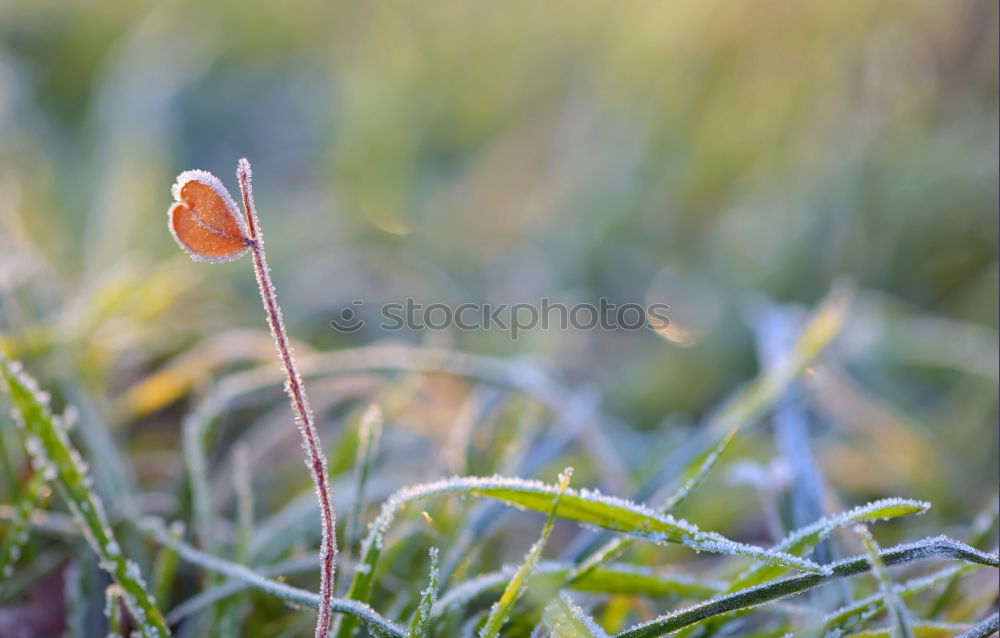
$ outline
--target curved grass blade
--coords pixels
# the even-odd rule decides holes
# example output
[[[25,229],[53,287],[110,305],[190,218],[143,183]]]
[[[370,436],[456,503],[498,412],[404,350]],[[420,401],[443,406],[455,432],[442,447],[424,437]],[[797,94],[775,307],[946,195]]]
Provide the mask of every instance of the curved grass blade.
[[[142,519],[132,521],[142,533],[157,543],[171,548],[183,559],[204,569],[238,580],[277,598],[294,607],[304,607],[315,609],[319,604],[321,599],[319,595],[268,578],[245,566],[225,560],[201,551],[171,536],[160,520],[147,517]],[[335,613],[348,614],[363,621],[372,633],[391,638],[405,638],[406,632],[396,624],[380,615],[368,605],[357,601],[334,598],[329,608]],[[311,565],[315,570],[315,560]]]
[[[714,532],[706,532],[683,520],[661,515],[635,503],[589,490],[567,489],[560,498],[559,517],[652,541],[681,543],[698,551],[746,556],[759,560],[810,572],[822,572],[818,565],[809,560],[732,541]],[[366,602],[371,594],[372,577],[388,530],[398,510],[416,500],[441,494],[468,494],[492,498],[523,508],[548,513],[552,500],[559,491],[558,487],[534,480],[500,477],[455,477],[445,480],[404,488],[387,500],[362,544],[361,559],[355,570],[347,598]],[[347,638],[353,629],[353,618],[343,618],[337,633],[338,638]]]
[[[891,638],[914,638],[913,630],[910,624],[908,611],[897,594],[894,584],[880,555],[880,548],[868,528],[863,525],[856,525],[855,532],[860,536],[868,557],[872,573],[877,579],[884,603],[891,619]]]
[[[681,472],[682,483],[672,495],[668,497],[660,512],[665,515],[669,514],[686,499],[689,494],[703,481],[724,453],[737,433],[739,428],[734,427],[706,452],[694,458]],[[626,537],[618,537],[609,541],[586,559],[566,577],[566,584],[572,584],[584,579],[596,569],[617,557],[632,543],[633,539]]]
[[[973,547],[980,547],[987,543],[990,533],[1000,518],[1000,509],[997,505],[997,499],[993,498],[987,509],[980,512],[974,520],[968,540],[969,545]],[[940,615],[954,595],[958,585],[959,576],[957,573],[941,592],[931,607],[928,617],[934,618]]]
[[[108,523],[101,500],[92,489],[87,467],[61,427],[52,416],[45,396],[39,392],[36,382],[21,371],[19,366],[0,358],[0,369],[15,409],[15,415],[26,436],[26,446],[37,471],[58,484],[73,514],[91,547],[101,557],[101,565],[122,589],[122,597],[137,627],[143,636],[164,637],[169,635],[165,621],[146,588],[137,565],[123,555]]]
[[[870,620],[884,609],[883,593],[879,592],[844,606],[830,613],[816,626],[805,628],[795,634],[803,638],[817,636],[842,635]],[[969,565],[957,565],[942,569],[930,575],[913,579],[895,586],[896,595],[900,598],[907,598],[943,582],[948,581],[973,568]]]
[[[545,607],[542,622],[552,638],[607,638],[608,634],[564,593],[562,593]]]
[[[429,633],[431,622],[431,612],[437,597],[438,578],[439,574],[438,561],[438,551],[437,547],[432,547],[429,553],[431,563],[428,586],[422,591],[420,601],[411,621],[408,638],[426,638]]]
[[[222,584],[206,588],[168,611],[167,616],[168,623],[175,624],[210,607],[219,601],[254,587],[244,580],[234,579],[229,579]],[[314,572],[316,567],[315,560],[310,557],[300,556],[299,557],[255,569],[256,574],[265,578],[272,578],[285,577],[292,574]]]
[[[553,499],[541,536],[532,547],[523,562],[507,585],[499,601],[492,607],[485,624],[479,635],[480,638],[496,638],[499,634],[501,629],[506,622],[514,605],[527,585],[527,581],[539,560],[552,529],[561,498],[565,495],[572,472],[572,468],[567,468],[559,477],[558,491]]]
[[[823,540],[836,530],[845,526],[865,522],[874,522],[894,518],[925,513],[932,506],[928,502],[910,499],[894,498],[886,498],[859,506],[845,512],[821,519],[812,524],[794,531],[772,549],[798,556],[807,555]],[[750,567],[734,581],[729,590],[733,591],[754,585],[776,577],[784,571],[779,567],[758,564]]]
[[[635,626],[617,634],[615,638],[650,638],[663,635],[725,613],[752,607],[809,590],[829,582],[869,571],[870,565],[868,556],[857,556],[830,564],[822,574],[800,574],[735,591]],[[1000,567],[1000,557],[980,551],[945,536],[938,536],[892,547],[880,552],[881,561],[889,566],[932,558],[949,558],[992,567]]]

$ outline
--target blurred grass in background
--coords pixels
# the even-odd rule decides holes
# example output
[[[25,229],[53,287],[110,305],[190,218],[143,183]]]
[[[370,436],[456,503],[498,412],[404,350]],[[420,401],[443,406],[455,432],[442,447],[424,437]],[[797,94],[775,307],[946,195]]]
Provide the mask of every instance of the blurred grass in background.
[[[243,2],[73,3],[7,0],[0,9],[0,319],[5,350],[110,423],[147,484],[179,470],[177,428],[191,391],[202,392],[218,373],[273,356],[247,263],[203,267],[181,254],[165,229],[170,184],[179,171],[196,167],[216,173],[235,191],[235,160],[245,155],[254,162],[258,203],[280,298],[293,336],[322,351],[393,338],[511,357],[532,356],[570,384],[591,387],[637,438],[616,437],[623,459],[644,459],[649,439],[665,446],[759,368],[745,309],[760,293],[782,302],[813,305],[840,274],[852,277],[861,291],[836,349],[838,367],[815,386],[816,453],[828,482],[851,502],[891,494],[926,498],[936,504],[921,526],[964,525],[997,490],[998,121],[997,2],[661,2]],[[358,298],[372,320],[379,305],[409,296],[422,303],[594,302],[603,295],[616,303],[660,301],[671,305],[672,332],[533,331],[513,342],[502,332],[384,333],[373,327],[345,336],[326,323]],[[402,413],[397,426],[445,439],[469,388],[451,379],[422,380],[423,399]],[[694,499],[691,520],[725,529],[739,517],[711,499]],[[371,397],[388,390],[362,377],[356,387],[329,391]],[[744,455],[765,444],[750,437]]]

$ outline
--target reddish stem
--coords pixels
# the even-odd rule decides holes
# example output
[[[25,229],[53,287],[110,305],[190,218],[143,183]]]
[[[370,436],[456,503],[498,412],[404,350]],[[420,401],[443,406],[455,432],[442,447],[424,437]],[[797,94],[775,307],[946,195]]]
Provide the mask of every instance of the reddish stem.
[[[251,168],[247,159],[240,159],[237,174],[248,223],[249,241],[256,275],[271,332],[286,378],[285,389],[289,396],[308,455],[307,463],[315,485],[322,520],[320,604],[315,638],[324,638],[329,630],[334,577],[337,552],[335,526],[335,515],[326,478],[326,462],[302,379],[298,372],[283,322],[282,315],[270,277],[253,197]]]

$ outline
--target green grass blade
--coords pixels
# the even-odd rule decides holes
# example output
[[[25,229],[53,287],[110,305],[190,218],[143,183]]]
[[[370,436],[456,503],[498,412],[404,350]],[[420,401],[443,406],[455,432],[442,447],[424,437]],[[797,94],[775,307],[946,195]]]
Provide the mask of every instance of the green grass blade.
[[[885,602],[882,593],[879,592],[850,603],[830,613],[817,625],[803,629],[795,635],[806,638],[815,636],[842,635],[869,620],[882,611]],[[901,598],[906,598],[956,577],[974,567],[967,565],[958,565],[945,568],[927,576],[916,578],[896,586],[896,594]]]
[[[137,521],[132,521],[141,532],[157,543],[172,549],[183,559],[204,569],[243,582],[252,587],[277,598],[295,607],[314,609],[320,604],[320,598],[317,594],[270,579],[245,566],[210,555],[172,537],[160,520],[148,517]],[[336,613],[348,614],[361,619],[372,632],[392,638],[405,638],[405,631],[396,624],[380,615],[367,605],[356,601],[334,598],[331,604],[331,610]]]
[[[997,499],[993,498],[988,508],[980,512],[974,520],[968,540],[969,545],[973,547],[980,547],[987,543],[991,532],[1000,518],[1000,510],[997,505]],[[944,588],[931,607],[928,617],[935,618],[941,615],[950,601],[953,597],[958,586],[959,575],[957,573]]]
[[[694,459],[685,467],[680,476],[681,483],[675,492],[670,495],[659,509],[666,514],[674,511],[688,496],[697,486],[701,484],[727,449],[739,430],[737,427],[733,427],[719,439],[719,441],[705,452]]]
[[[430,569],[428,586],[423,590],[418,606],[413,615],[408,634],[408,638],[426,638],[429,634],[431,622],[431,613],[433,606],[437,599],[437,593],[439,572],[438,563],[438,549],[436,547],[430,549]]]
[[[371,467],[377,454],[384,418],[381,410],[376,404],[372,404],[362,414],[359,425],[358,444],[357,455],[355,465],[355,496],[347,533],[346,547],[350,549],[355,548],[360,537],[360,529],[361,515],[364,503],[364,493]]]
[[[524,560],[506,587],[498,602],[494,604],[480,633],[478,638],[496,638],[507,621],[514,606],[527,585],[527,581],[539,559],[553,527],[554,520],[562,498],[566,493],[572,472],[571,468],[567,468],[560,476],[557,491],[551,502],[547,519],[540,537],[531,548]]]
[[[867,572],[871,569],[868,556],[864,555],[842,560],[832,564],[821,574],[800,574],[750,587],[726,594],[635,626],[617,634],[615,638],[650,638],[663,635],[725,613],[757,606],[806,591],[835,580]],[[993,567],[1000,567],[1000,556],[983,552],[945,536],[938,536],[896,546],[880,551],[880,557],[885,565],[894,565],[932,558],[948,558]]]
[[[824,539],[838,529],[850,525],[865,522],[873,522],[905,516],[923,514],[931,507],[930,503],[913,499],[887,498],[856,507],[846,512],[824,518],[812,524],[791,533],[772,549],[798,556],[807,555]],[[779,567],[758,564],[750,567],[733,582],[730,591],[734,591],[775,578],[785,570]]]
[[[0,358],[0,367],[17,416],[26,438],[26,446],[38,471],[58,484],[74,516],[91,546],[101,559],[101,565],[122,589],[122,596],[137,627],[144,636],[164,637],[169,635],[165,621],[146,588],[137,565],[123,555],[110,527],[100,499],[92,489],[86,466],[60,426],[52,417],[45,398],[38,390],[37,384],[16,365]]]
[[[914,638],[913,630],[910,624],[908,611],[897,594],[895,586],[880,555],[880,548],[868,528],[863,525],[856,525],[855,530],[861,539],[869,559],[871,570],[878,582],[885,606],[891,619],[891,632],[892,638]]]
[[[660,511],[664,515],[670,514],[705,479],[737,434],[738,428],[734,427],[715,444],[704,453],[694,458],[680,474],[681,483],[677,490],[667,498]],[[590,573],[618,556],[632,543],[633,539],[626,537],[618,537],[609,541],[588,557],[574,570],[567,575],[566,583],[571,584],[587,578]]]
[[[169,547],[162,547],[154,563],[152,573],[153,591],[155,599],[164,609],[169,609],[171,592],[174,582],[178,560],[176,551]],[[170,525],[168,532],[172,538],[179,540],[183,539],[185,527],[181,521],[176,521]]]
[[[810,572],[819,572],[822,568],[809,560],[732,541],[716,533],[702,531],[686,521],[659,514],[632,502],[591,491],[567,489],[561,497],[558,517],[591,525],[652,541],[680,543],[699,551],[746,556],[766,562]],[[441,481],[404,488],[387,500],[362,544],[361,557],[355,569],[347,598],[366,602],[370,595],[374,570],[380,555],[386,534],[397,512],[406,505],[420,499],[443,494],[467,494],[492,498],[523,508],[548,513],[553,498],[559,492],[558,487],[537,481],[503,477],[455,477]],[[336,634],[338,638],[347,638],[354,629],[353,618],[343,618]]]

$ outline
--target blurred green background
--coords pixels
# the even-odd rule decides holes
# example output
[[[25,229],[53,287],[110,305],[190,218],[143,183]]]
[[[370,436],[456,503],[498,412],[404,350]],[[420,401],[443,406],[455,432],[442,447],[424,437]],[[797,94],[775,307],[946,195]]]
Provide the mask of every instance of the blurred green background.
[[[187,404],[176,400],[257,351],[266,362],[270,345],[248,350],[220,337],[265,329],[249,263],[195,264],[179,251],[165,228],[170,186],[177,172],[195,167],[214,172],[233,190],[236,159],[250,157],[273,274],[292,335],[324,351],[392,339],[536,360],[570,385],[589,384],[601,395],[603,408],[641,434],[695,421],[760,368],[745,311],[754,294],[811,307],[844,274],[860,289],[845,333],[834,347],[840,381],[820,385],[817,456],[830,483],[851,500],[888,493],[934,499],[936,516],[961,525],[997,492],[998,159],[997,3],[920,1],[490,2],[63,2],[6,0],[0,7],[0,316],[5,347],[48,382],[80,381],[128,449],[176,449],[175,428]],[[673,332],[532,331],[514,342],[502,331],[338,334],[327,322],[358,298],[367,312],[410,296],[423,303],[563,301],[670,303]]]

